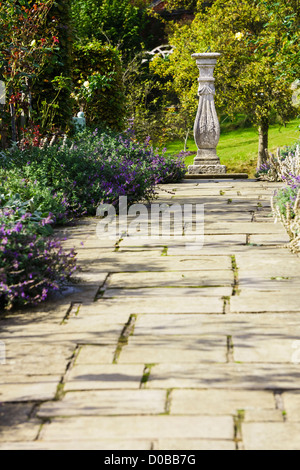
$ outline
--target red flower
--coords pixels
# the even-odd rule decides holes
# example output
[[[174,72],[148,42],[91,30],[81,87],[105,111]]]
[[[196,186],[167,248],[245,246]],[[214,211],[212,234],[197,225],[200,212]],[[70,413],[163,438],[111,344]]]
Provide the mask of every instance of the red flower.
[[[55,44],[58,43],[59,43],[59,39],[55,36],[53,36],[53,40]]]

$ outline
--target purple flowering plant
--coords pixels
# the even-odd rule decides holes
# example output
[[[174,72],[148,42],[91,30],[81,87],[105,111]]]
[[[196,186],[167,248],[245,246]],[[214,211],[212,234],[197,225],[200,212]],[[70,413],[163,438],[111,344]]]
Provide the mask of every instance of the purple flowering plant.
[[[60,285],[70,279],[76,268],[76,256],[73,250],[69,252],[64,251],[60,241],[49,236],[52,232],[51,228],[54,224],[65,223],[76,217],[86,214],[94,215],[98,206],[102,202],[113,204],[117,207],[120,196],[127,196],[129,205],[143,200],[150,201],[155,197],[157,184],[177,182],[182,179],[186,171],[183,154],[176,157],[168,156],[152,147],[148,138],[145,142],[137,142],[132,127],[122,134],[117,134],[107,131],[85,131],[63,145],[41,148],[35,147],[23,150],[16,148],[9,152],[9,158],[2,159],[0,173],[0,307],[8,309],[14,306],[35,305],[45,300],[51,291],[59,289]]]
[[[0,213],[0,309],[10,309],[14,306],[36,305],[45,300],[51,291],[58,290],[65,281],[69,280],[76,269],[76,255],[74,250],[65,253],[59,240],[36,233],[36,221],[32,221],[32,214],[26,213],[20,216],[17,210],[10,208],[1,208]],[[41,228],[48,225],[51,221],[49,217],[40,221]]]
[[[295,218],[294,208],[297,196],[300,189],[300,176],[295,176],[290,174],[288,178],[285,178],[287,185],[283,188],[276,191],[274,197],[274,201],[277,206],[282,214],[286,217],[287,205],[290,207],[290,214],[291,218]]]

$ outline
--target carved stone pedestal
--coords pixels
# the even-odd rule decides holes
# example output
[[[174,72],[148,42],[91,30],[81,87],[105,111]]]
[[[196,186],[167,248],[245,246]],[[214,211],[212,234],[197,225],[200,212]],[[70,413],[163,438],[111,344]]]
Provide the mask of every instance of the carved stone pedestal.
[[[214,84],[215,80],[213,74],[217,59],[222,54],[216,53],[201,53],[192,55],[195,59],[200,72],[198,93],[199,97],[199,104],[194,126],[194,136],[198,151],[193,165],[189,166],[188,170],[189,174],[226,174],[226,167],[220,164],[220,160],[217,154],[216,150],[220,137],[220,126],[214,103],[215,88]]]

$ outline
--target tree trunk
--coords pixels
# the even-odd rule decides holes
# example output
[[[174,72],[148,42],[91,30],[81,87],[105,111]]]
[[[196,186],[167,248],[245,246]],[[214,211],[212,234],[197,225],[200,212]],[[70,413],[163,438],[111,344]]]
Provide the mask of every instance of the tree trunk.
[[[269,122],[268,118],[266,118],[261,121],[259,128],[259,139],[258,158],[258,162],[257,166],[258,168],[262,166],[263,164],[267,162],[267,155],[266,150],[268,150],[268,140]]]
[[[184,141],[184,152],[187,152],[187,144],[190,132],[189,130],[188,130],[185,136]]]

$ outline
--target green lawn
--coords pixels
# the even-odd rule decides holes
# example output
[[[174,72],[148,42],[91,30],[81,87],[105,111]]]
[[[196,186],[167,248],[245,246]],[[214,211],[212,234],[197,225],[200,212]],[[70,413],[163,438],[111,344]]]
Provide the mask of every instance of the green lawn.
[[[248,173],[250,177],[254,176],[256,169],[258,146],[258,133],[256,129],[252,128],[246,128],[225,132],[221,132],[221,136],[217,151],[222,164],[227,166],[227,171],[234,173],[244,172]],[[269,151],[275,151],[277,147],[282,147],[293,144],[299,139],[299,131],[300,119],[291,121],[286,127],[280,127],[276,125],[270,127],[269,136]],[[167,149],[167,154],[177,154],[183,150],[183,144],[180,140],[171,142],[166,145]],[[193,139],[190,139],[188,143],[188,151],[196,151],[197,147]],[[193,163],[194,156],[188,156],[185,164],[189,165]]]

